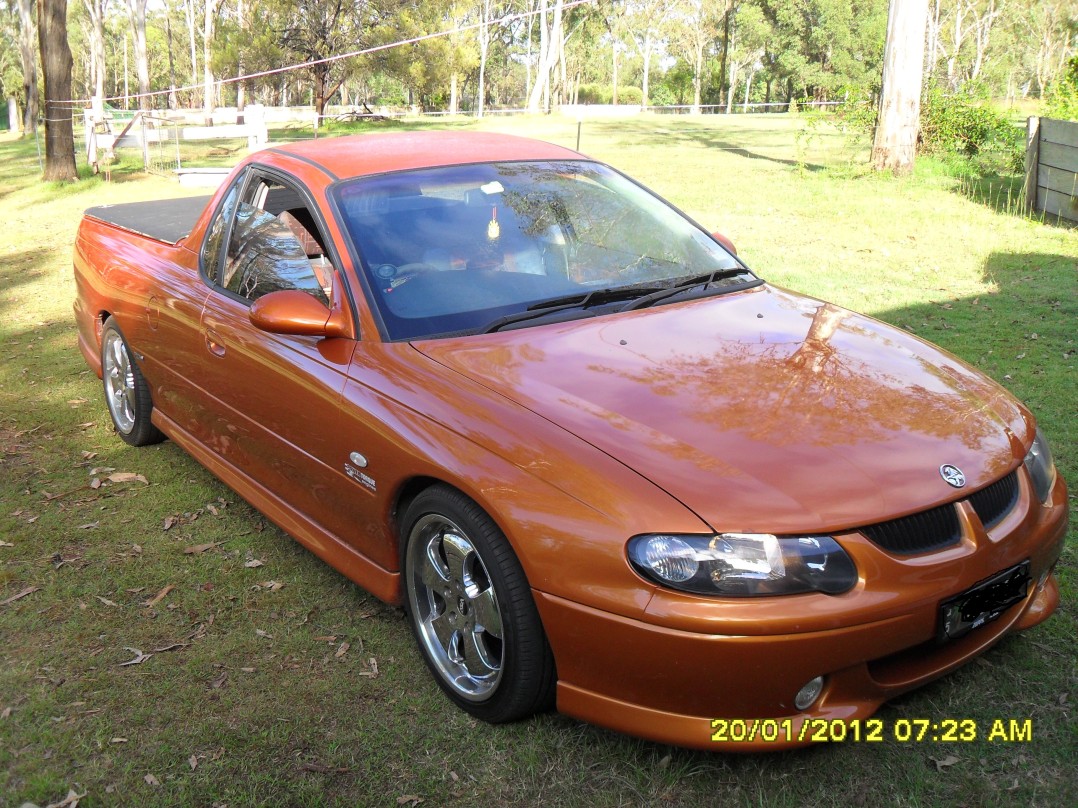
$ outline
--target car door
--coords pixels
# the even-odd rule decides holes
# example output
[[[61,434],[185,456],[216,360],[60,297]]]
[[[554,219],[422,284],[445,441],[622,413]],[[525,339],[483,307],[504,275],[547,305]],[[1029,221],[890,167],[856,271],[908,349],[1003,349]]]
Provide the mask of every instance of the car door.
[[[340,421],[340,397],[354,342],[346,339],[272,334],[255,327],[248,316],[253,301],[270,292],[295,288],[326,302],[333,293],[333,260],[312,212],[313,205],[299,183],[269,169],[250,169],[227,231],[227,244],[213,266],[204,266],[213,287],[201,313],[203,383],[212,411],[206,425],[208,448],[290,507],[326,527],[340,489],[335,437]]]

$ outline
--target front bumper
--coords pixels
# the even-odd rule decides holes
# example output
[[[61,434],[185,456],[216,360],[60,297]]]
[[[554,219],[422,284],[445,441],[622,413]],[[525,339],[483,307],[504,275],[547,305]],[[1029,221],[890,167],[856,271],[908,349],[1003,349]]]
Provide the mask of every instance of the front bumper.
[[[818,735],[800,728],[869,718],[883,702],[961,667],[1011,632],[1034,626],[1047,618],[1059,604],[1059,588],[1052,571],[1062,549],[1067,527],[1067,489],[1060,478],[1048,506],[1031,503],[1028,481],[1024,477],[1019,501],[1010,515],[988,534],[970,512],[963,512],[965,537],[961,548],[904,559],[889,557],[860,536],[842,538],[863,576],[887,581],[880,589],[862,584],[845,596],[806,595],[781,598],[710,601],[664,590],[656,594],[643,619],[632,619],[591,608],[545,593],[535,592],[536,601],[553,648],[559,675],[557,702],[561,712],[598,725],[659,742],[714,751],[771,751],[810,744]],[[1031,562],[1031,586],[1024,600],[1010,607],[996,620],[944,644],[935,642],[941,601],[1026,558]],[[783,727],[779,733],[713,740],[713,719],[773,719],[765,724]],[[794,708],[794,695],[810,680],[825,675],[824,691],[806,711]]]

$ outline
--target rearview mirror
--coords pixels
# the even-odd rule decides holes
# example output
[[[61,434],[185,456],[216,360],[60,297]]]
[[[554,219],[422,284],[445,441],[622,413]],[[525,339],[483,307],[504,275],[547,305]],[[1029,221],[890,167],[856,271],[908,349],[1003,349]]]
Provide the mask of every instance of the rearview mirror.
[[[736,247],[730,239],[721,233],[717,232],[712,232],[711,236],[733,255],[737,255]]]
[[[327,306],[308,293],[296,290],[281,290],[264,295],[253,302],[249,312],[250,321],[259,329],[272,333],[306,336],[330,336],[328,326],[332,311]]]

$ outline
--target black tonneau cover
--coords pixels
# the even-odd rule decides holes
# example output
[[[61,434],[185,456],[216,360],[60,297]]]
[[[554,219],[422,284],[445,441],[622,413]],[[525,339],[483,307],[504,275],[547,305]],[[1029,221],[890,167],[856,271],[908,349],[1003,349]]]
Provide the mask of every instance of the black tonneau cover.
[[[86,215],[168,244],[176,244],[190,233],[212,196],[194,196],[174,199],[100,206],[90,208],[85,211]]]

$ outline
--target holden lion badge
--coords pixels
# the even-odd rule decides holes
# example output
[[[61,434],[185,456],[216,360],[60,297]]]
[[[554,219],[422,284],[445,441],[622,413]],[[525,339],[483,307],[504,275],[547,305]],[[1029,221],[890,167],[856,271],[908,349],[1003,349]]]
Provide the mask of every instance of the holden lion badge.
[[[945,481],[954,488],[959,488],[964,487],[966,483],[966,479],[962,471],[954,465],[948,464],[943,464],[939,470],[940,474]]]

